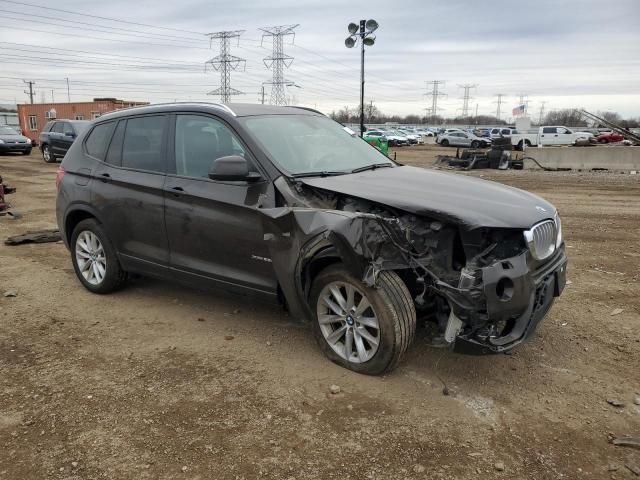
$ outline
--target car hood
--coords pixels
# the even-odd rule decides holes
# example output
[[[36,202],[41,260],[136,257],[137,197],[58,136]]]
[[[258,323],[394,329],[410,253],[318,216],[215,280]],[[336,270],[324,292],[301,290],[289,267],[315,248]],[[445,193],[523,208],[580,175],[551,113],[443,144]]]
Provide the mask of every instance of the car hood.
[[[6,142],[13,142],[26,141],[27,137],[17,134],[0,134],[0,140],[2,140]]]
[[[522,190],[497,183],[463,175],[407,166],[391,168],[381,168],[360,173],[326,177],[314,177],[300,179],[305,185],[346,195],[357,197],[419,215],[428,216],[459,225],[469,230],[482,227],[527,229],[545,219],[552,219],[555,214],[555,207],[540,197]]]

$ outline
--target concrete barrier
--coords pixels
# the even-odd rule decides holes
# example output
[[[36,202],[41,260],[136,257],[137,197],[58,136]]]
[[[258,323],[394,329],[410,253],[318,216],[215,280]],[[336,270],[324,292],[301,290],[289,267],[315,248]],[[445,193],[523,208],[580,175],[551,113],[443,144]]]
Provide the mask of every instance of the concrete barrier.
[[[622,146],[611,147],[603,146],[595,146],[591,147],[552,147],[538,148],[534,147],[526,149],[525,155],[534,158],[543,166],[553,168],[568,168],[576,170],[606,169],[616,171],[629,171],[633,170],[640,171],[640,147]],[[525,160],[524,168],[528,169],[539,168],[534,162]]]

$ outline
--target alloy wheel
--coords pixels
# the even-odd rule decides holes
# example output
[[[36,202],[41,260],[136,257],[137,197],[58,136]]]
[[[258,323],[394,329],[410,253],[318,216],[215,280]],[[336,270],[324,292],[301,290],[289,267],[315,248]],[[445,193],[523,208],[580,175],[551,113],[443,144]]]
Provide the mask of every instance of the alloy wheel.
[[[371,359],[377,352],[380,342],[380,327],[378,319],[372,305],[365,295],[357,287],[345,282],[334,281],[328,284],[321,291],[317,302],[316,313],[322,335],[332,349],[342,358],[353,363],[364,363]]]
[[[46,145],[43,149],[43,157],[45,161],[46,162],[50,162],[51,159],[49,147],[47,146]]]
[[[80,232],[76,240],[75,251],[77,266],[83,277],[88,283],[95,286],[100,284],[104,280],[106,273],[106,255],[102,244],[96,234],[88,230]]]

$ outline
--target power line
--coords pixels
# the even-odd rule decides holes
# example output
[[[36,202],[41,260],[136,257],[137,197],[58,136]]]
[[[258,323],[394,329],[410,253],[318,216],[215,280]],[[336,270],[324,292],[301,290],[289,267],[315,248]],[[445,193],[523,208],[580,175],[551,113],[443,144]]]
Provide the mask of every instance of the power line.
[[[464,93],[462,99],[463,99],[462,114],[463,118],[469,116],[469,101],[474,98],[470,96],[470,90],[473,88],[477,88],[478,84],[464,84],[462,85],[458,85],[459,87],[464,89]]]
[[[272,55],[263,59],[265,66],[273,71],[272,81],[264,83],[272,85],[270,103],[277,105],[286,105],[287,102],[285,92],[285,86],[293,85],[293,82],[285,80],[284,75],[284,69],[289,68],[292,63],[294,58],[284,53],[283,39],[287,36],[292,36],[295,40],[295,34],[294,29],[300,25],[296,24],[261,28],[263,32],[262,40],[266,37],[272,37]]]
[[[428,116],[433,116],[437,115],[438,107],[438,98],[442,96],[446,96],[447,94],[440,91],[440,86],[444,86],[445,81],[441,80],[433,80],[425,82],[427,87],[431,84],[431,92],[427,91],[426,96],[431,97],[432,101],[431,107],[426,109]]]
[[[240,91],[231,87],[231,72],[246,67],[246,60],[230,54],[230,40],[234,38],[239,39],[240,35],[245,31],[237,30],[235,31],[223,31],[209,34],[210,40],[219,40],[220,54],[206,62],[206,65],[211,65],[213,69],[220,72],[220,87],[208,93],[208,95],[220,95],[221,103],[229,103],[232,95],[244,94]]]
[[[110,21],[115,22],[124,23],[132,25],[141,26],[158,29],[168,30],[195,35],[205,35],[204,33],[194,32],[191,30],[179,29],[171,27],[165,27],[119,19],[111,17],[107,17],[77,12],[35,4],[11,0],[0,0],[0,2],[20,5],[32,7],[75,15],[88,17]]]

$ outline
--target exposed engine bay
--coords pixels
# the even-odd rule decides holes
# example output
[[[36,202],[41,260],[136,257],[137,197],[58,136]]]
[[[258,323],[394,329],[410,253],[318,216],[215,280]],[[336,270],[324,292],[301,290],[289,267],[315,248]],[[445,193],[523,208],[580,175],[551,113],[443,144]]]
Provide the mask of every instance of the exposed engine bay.
[[[306,302],[314,262],[324,263],[336,257],[368,286],[375,288],[378,274],[385,270],[393,270],[401,276],[413,297],[419,320],[435,325],[446,343],[458,350],[470,353],[498,352],[508,350],[525,339],[534,329],[564,285],[566,256],[563,247],[542,264],[532,258],[521,229],[493,228],[466,228],[440,218],[414,214],[353,196],[316,188],[282,177],[275,182],[279,196],[279,207],[271,210],[265,228],[276,272],[289,309],[297,315],[310,316]],[[300,256],[290,255],[298,249]]]

